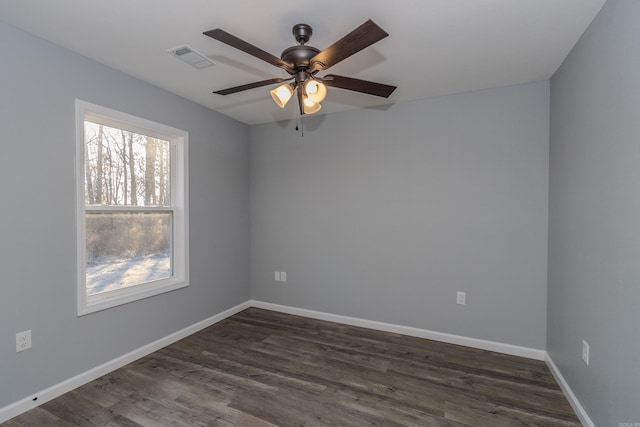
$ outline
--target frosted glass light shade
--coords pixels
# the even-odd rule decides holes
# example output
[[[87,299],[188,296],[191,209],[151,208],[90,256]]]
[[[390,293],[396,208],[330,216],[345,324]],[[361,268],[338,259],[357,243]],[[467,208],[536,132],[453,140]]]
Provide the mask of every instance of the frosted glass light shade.
[[[319,104],[326,98],[327,92],[326,86],[321,82],[317,80],[313,79],[308,79],[304,85],[306,94],[309,99],[315,103]]]
[[[308,97],[304,97],[303,104],[303,110],[305,114],[313,114],[317,112],[321,109],[321,105],[320,103],[316,103]]]
[[[284,84],[270,91],[270,93],[274,101],[280,108],[284,108],[293,94],[293,90],[290,84]]]

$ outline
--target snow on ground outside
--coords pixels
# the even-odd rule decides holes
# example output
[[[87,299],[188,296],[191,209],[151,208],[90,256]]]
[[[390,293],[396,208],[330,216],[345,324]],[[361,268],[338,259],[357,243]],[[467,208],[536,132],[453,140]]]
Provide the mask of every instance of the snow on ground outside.
[[[144,256],[129,258],[116,258],[100,260],[87,264],[86,271],[86,282],[87,290],[89,295],[121,288],[164,278],[170,277],[171,273],[170,257],[164,254],[153,254]]]

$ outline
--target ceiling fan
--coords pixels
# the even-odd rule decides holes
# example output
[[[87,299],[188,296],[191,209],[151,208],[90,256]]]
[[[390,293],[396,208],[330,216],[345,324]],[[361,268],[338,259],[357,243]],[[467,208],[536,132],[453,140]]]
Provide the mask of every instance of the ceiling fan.
[[[397,88],[394,86],[332,74],[319,77],[317,73],[325,70],[382,39],[390,35],[371,20],[369,20],[323,51],[311,46],[306,45],[312,34],[312,27],[306,24],[298,24],[293,27],[292,33],[299,44],[285,49],[279,58],[218,28],[202,33],[208,36],[269,63],[286,71],[292,77],[286,78],[274,78],[216,91],[212,93],[227,95],[264,86],[291,81],[271,90],[271,95],[278,106],[283,108],[296,92],[301,115],[314,113],[320,110],[321,104],[327,93],[326,86],[339,88],[387,98]]]

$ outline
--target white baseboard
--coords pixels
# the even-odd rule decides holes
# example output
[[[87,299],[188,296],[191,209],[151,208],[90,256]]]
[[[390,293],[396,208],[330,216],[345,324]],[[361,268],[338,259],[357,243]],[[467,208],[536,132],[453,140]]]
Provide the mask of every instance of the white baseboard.
[[[444,333],[411,327],[339,315],[258,301],[253,300],[249,302],[252,307],[259,308],[312,318],[388,332],[449,343],[464,346],[518,356],[542,361],[545,360],[546,351],[542,350],[508,344]]]
[[[229,317],[251,306],[249,300],[211,317],[123,355],[71,378],[0,409],[0,424],[44,403],[130,363],[162,348]]]
[[[568,384],[548,353],[545,356],[545,361],[555,379],[558,383],[562,391],[581,422],[586,427],[595,427],[595,425],[571,389]]]

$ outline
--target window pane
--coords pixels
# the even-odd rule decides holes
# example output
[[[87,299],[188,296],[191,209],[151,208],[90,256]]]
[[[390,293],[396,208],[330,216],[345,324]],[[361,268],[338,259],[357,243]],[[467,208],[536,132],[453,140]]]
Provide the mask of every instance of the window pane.
[[[85,205],[133,206],[170,206],[170,142],[88,121],[85,121]]]
[[[172,277],[171,246],[171,228],[172,212],[149,213],[115,212],[104,213],[86,212],[86,282],[87,294],[90,295],[136,285],[156,280]]]

